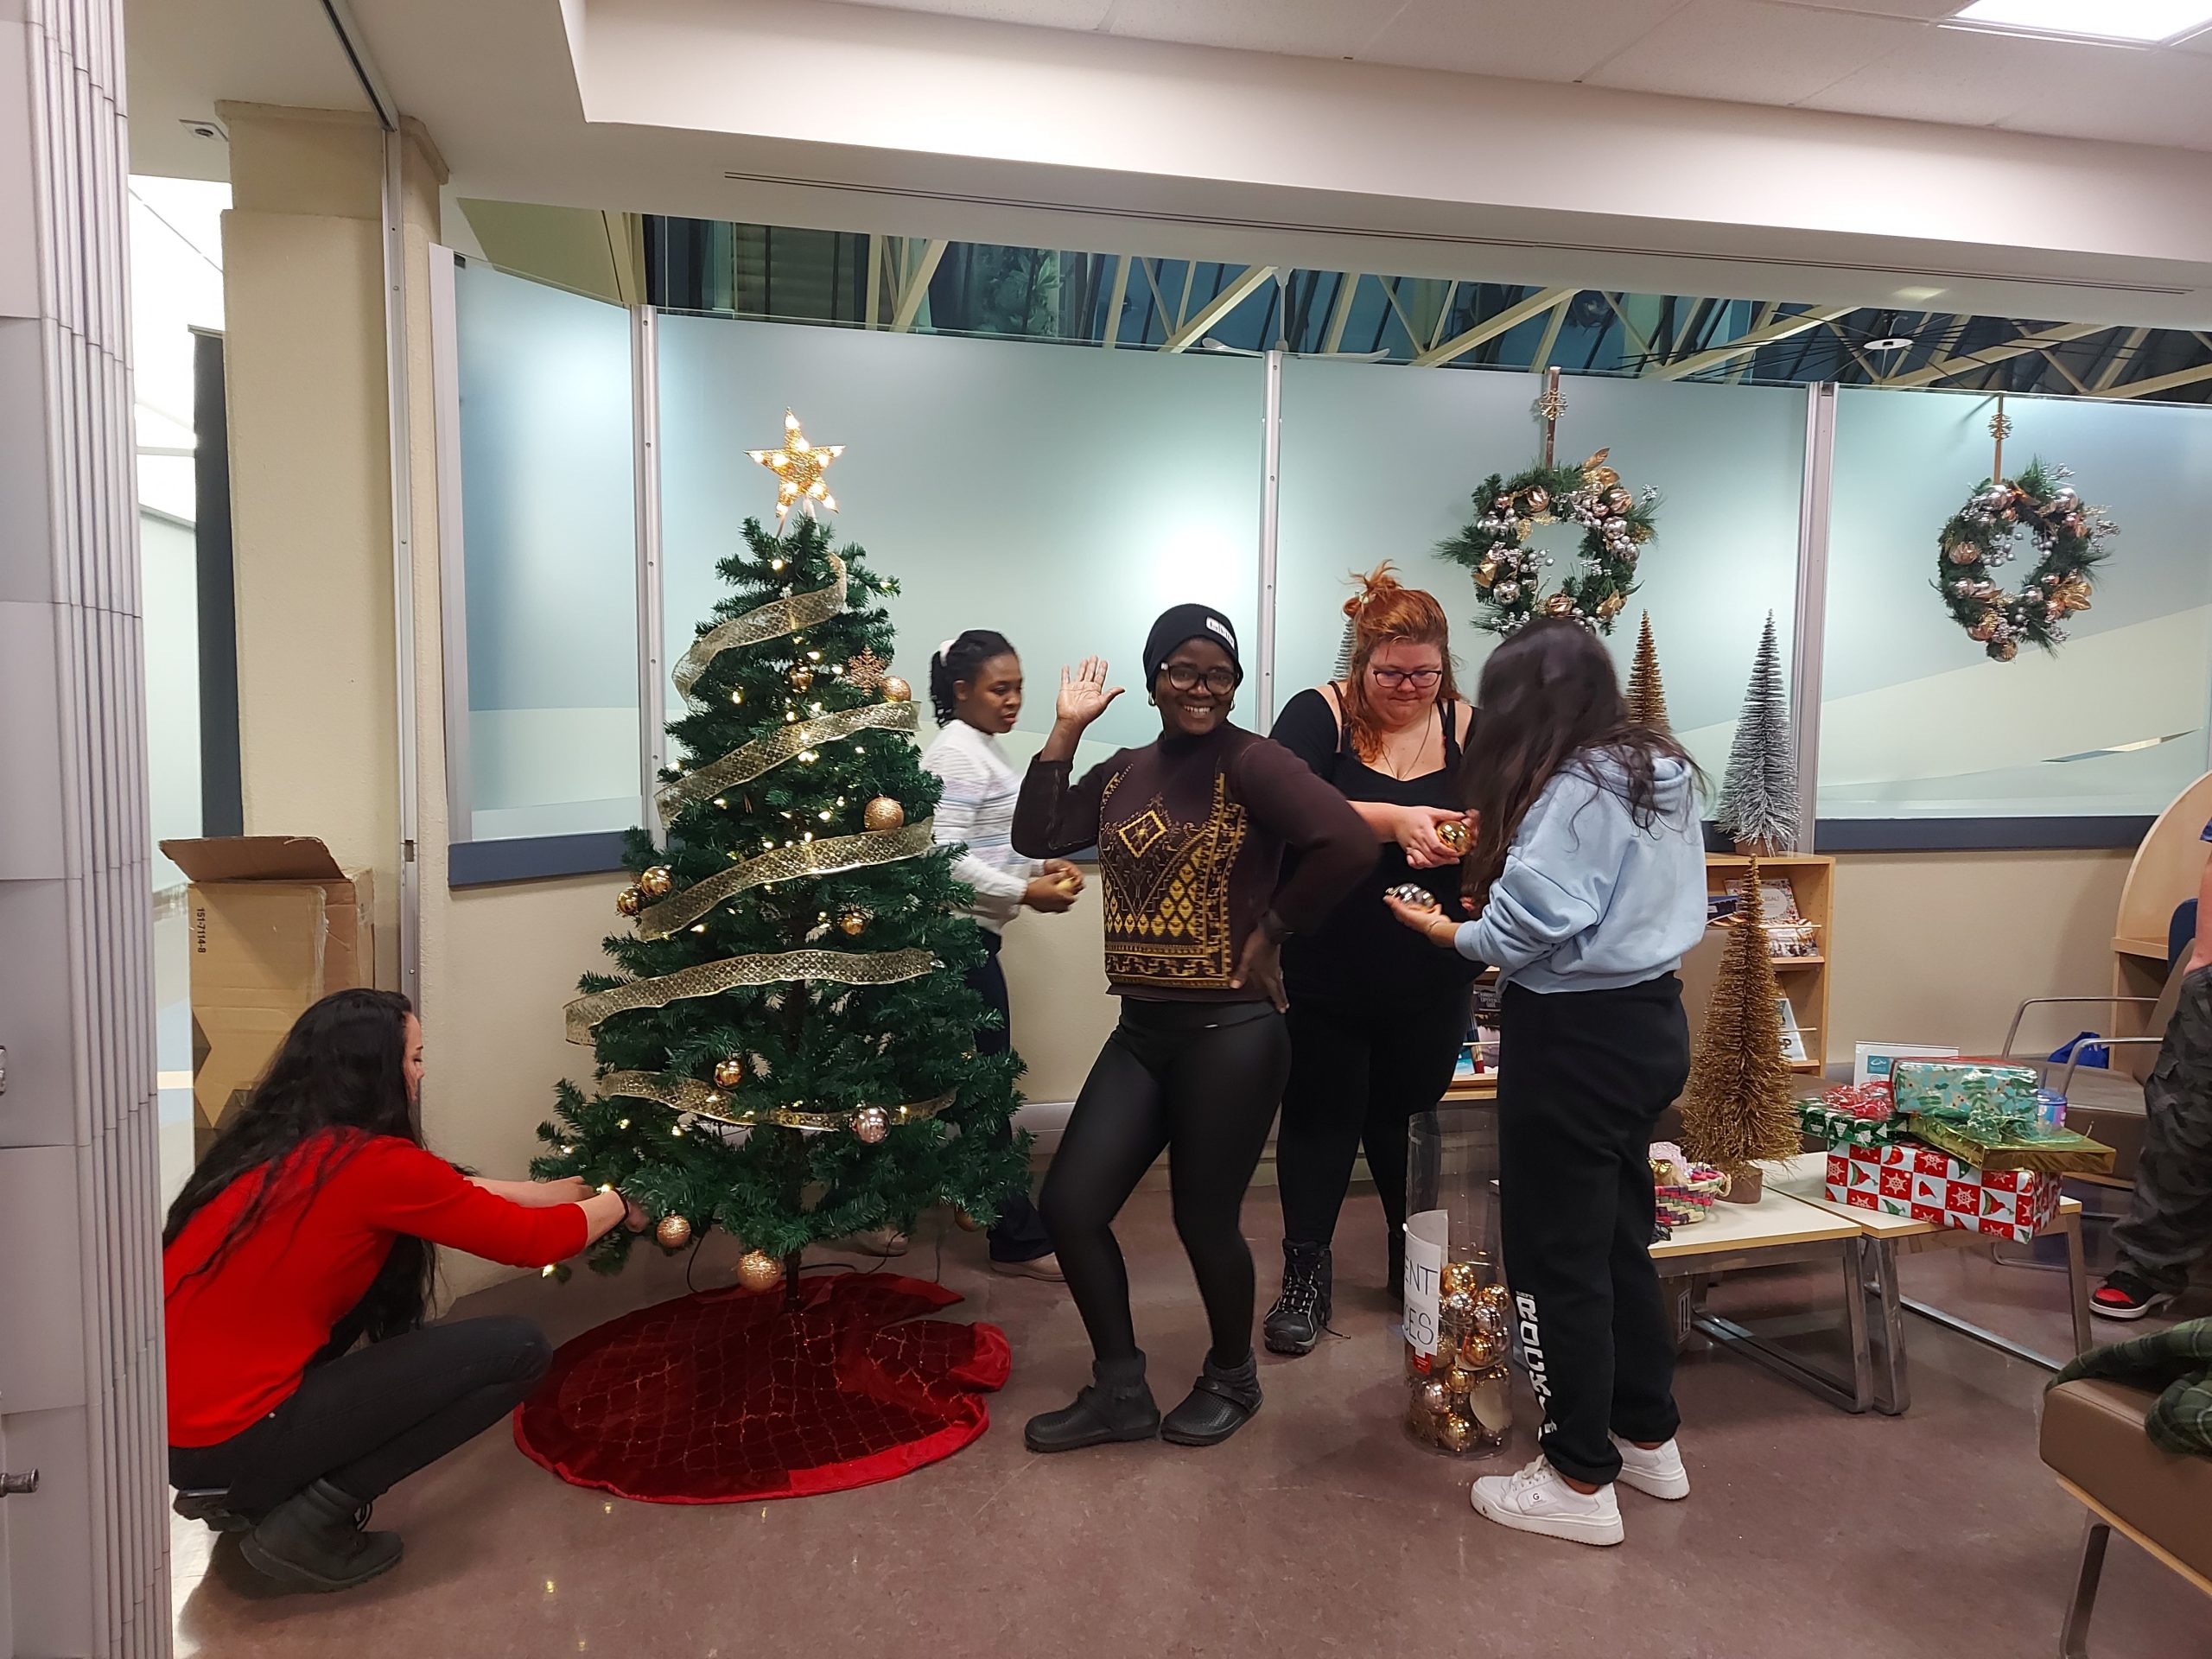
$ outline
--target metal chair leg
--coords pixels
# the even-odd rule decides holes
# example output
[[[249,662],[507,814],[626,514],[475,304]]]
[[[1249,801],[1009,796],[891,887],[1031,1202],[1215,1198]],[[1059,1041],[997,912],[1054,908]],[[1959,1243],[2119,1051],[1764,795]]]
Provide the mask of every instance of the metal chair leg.
[[[2061,1633],[2060,1659],[2088,1659],[2087,1638],[2111,1530],[2109,1526],[2092,1512],[2088,1520],[2075,1589]]]
[[[2069,1301],[2076,1357],[2086,1352],[2096,1344],[2092,1325],[2090,1297],[2081,1215],[2076,1213],[2067,1216],[2061,1221],[2066,1242]]]

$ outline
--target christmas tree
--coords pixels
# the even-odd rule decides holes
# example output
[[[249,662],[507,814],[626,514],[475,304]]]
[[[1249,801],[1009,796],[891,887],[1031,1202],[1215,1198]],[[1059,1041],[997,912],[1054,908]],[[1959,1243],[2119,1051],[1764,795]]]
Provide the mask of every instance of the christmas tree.
[[[655,1217],[658,1242],[671,1249],[719,1226],[748,1246],[740,1276],[756,1289],[777,1283],[808,1244],[912,1219],[938,1202],[987,1215],[1027,1178],[1026,1137],[1007,1137],[1019,1060],[976,1055],[973,1036],[985,1010],[962,976],[983,954],[967,899],[928,823],[939,785],[919,764],[910,687],[888,673],[893,633],[879,601],[898,587],[871,572],[858,545],[833,550],[827,525],[788,507],[833,503],[821,477],[838,451],[811,448],[789,416],[785,448],[754,454],[779,476],[779,529],[746,521],[742,547],[718,567],[730,590],[674,673],[687,710],[666,728],[683,758],[663,774],[658,804],[667,845],[633,830],[625,861],[636,879],[617,902],[635,925],[604,944],[620,974],[588,974],[567,1014],[569,1040],[594,1045],[599,1068],[590,1092],[564,1083],[534,1174],[614,1184]],[[592,1265],[611,1271],[625,1261],[632,1239],[618,1228],[594,1251]]]
[[[1800,1134],[1792,1103],[1791,1071],[1783,1055],[1780,1001],[1763,912],[1758,862],[1753,858],[1743,883],[1743,907],[1732,920],[1719,970],[1681,1105],[1682,1147],[1690,1156],[1732,1175],[1749,1174],[1753,1160],[1787,1158],[1799,1151]]]
[[[1633,659],[1626,696],[1628,713],[1634,722],[1664,734],[1670,729],[1648,609],[1642,613],[1639,636]]]
[[[1799,806],[1796,770],[1785,688],[1783,684],[1774,617],[1770,611],[1734,736],[1714,816],[1720,830],[1741,848],[1769,853],[1792,851],[1797,843]]]

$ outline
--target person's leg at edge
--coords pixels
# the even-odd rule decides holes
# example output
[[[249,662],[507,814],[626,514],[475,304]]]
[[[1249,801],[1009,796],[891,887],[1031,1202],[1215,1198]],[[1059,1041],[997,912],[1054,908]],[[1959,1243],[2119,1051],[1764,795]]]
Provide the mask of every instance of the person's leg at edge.
[[[1094,1380],[1068,1408],[1030,1420],[1024,1439],[1033,1451],[1058,1452],[1122,1440],[1149,1439],[1157,1432],[1159,1415],[1145,1378],[1145,1357],[1136,1346],[1124,1259],[1112,1231],[1112,1221],[1168,1141],[1160,1084],[1121,1031],[1105,1043],[1076,1103],[1041,1191],[1040,1211],[1094,1351]]]
[[[1434,1109],[1450,1084],[1468,1028],[1470,991],[1463,985],[1406,1008],[1379,1007],[1369,1015],[1367,1106],[1360,1138],[1386,1221],[1387,1289],[1395,1296],[1402,1291],[1409,1128],[1414,1116]]]
[[[1254,1268],[1241,1225],[1241,1207],[1276,1112],[1291,1059],[1285,1018],[1270,1013],[1194,1033],[1178,1053],[1165,1079],[1170,1134],[1170,1179],[1175,1225],[1192,1264],[1207,1313],[1212,1344],[1191,1394],[1162,1421],[1162,1437],[1185,1446],[1209,1446],[1227,1439],[1260,1408],[1261,1395],[1252,1345]]]
[[[1620,1478],[1648,1494],[1671,1499],[1688,1496],[1688,1479],[1673,1441],[1681,1423],[1672,1390],[1675,1358],[1675,1334],[1663,1287],[1649,1251],[1656,1217],[1656,1198],[1648,1161],[1650,1141],[1660,1115],[1678,1095],[1688,1076],[1689,1040],[1677,982],[1669,978],[1650,987],[1632,988],[1619,999],[1617,1029],[1625,1041],[1621,1058],[1646,1073],[1639,1082],[1618,1084],[1622,1136],[1618,1150],[1619,1186],[1611,1257],[1613,1298],[1614,1369],[1610,1428],[1623,1461]]]
[[[1368,1072],[1364,1023],[1354,1011],[1326,997],[1294,997],[1286,1020],[1292,1058],[1282,1095],[1277,1153],[1279,1193],[1283,1219],[1284,1268],[1280,1295],[1265,1317],[1263,1335],[1269,1351],[1294,1356],[1310,1352],[1329,1325],[1333,1300],[1332,1238],[1358,1147]]]
[[[989,1260],[1009,1272],[1029,1264],[1032,1275],[1058,1279],[1057,1265],[1047,1261],[1052,1253],[1051,1239],[1037,1209],[1026,1188],[1013,1194],[1004,1203],[987,1234]],[[1001,938],[986,928],[979,930],[986,951],[985,960],[966,974],[967,983],[998,1017],[996,1024],[978,1028],[975,1036],[977,1053],[995,1056],[1010,1052],[1010,1001],[1001,960]],[[1006,1133],[1010,1139],[1014,1131],[1010,1123]]]
[[[2212,968],[2188,974],[2145,1089],[2146,1122],[2128,1213],[2113,1230],[2119,1262],[2093,1300],[2093,1308],[2107,1318],[2133,1319],[2154,1310],[2185,1289],[2191,1268],[2212,1243]]]

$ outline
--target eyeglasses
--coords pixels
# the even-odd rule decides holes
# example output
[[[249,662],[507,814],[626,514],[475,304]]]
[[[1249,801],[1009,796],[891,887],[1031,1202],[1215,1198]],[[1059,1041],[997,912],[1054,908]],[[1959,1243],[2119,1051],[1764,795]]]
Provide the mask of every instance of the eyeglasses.
[[[1236,688],[1237,680],[1235,670],[1229,668],[1217,668],[1202,671],[1190,664],[1179,663],[1166,665],[1161,672],[1170,686],[1178,691],[1189,692],[1202,683],[1207,691],[1216,696],[1227,696]]]
[[[1393,690],[1409,683],[1418,690],[1426,690],[1434,688],[1441,679],[1441,668],[1404,670],[1371,666],[1369,671],[1382,686]]]

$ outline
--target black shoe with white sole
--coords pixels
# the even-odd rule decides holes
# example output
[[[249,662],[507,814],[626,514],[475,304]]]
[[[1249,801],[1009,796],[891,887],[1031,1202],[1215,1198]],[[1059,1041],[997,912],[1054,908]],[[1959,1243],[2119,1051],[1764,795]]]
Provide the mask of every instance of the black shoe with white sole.
[[[2090,1298],[2091,1311],[2100,1317],[2117,1320],[2136,1320],[2175,1301],[2176,1293],[2158,1289],[2129,1269],[2114,1269]]]

